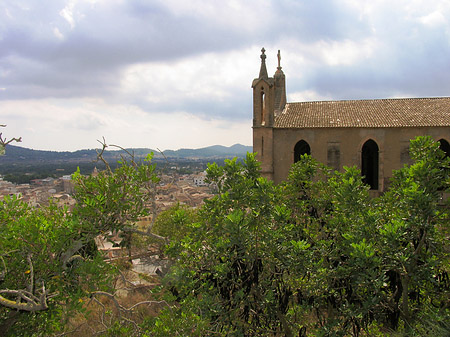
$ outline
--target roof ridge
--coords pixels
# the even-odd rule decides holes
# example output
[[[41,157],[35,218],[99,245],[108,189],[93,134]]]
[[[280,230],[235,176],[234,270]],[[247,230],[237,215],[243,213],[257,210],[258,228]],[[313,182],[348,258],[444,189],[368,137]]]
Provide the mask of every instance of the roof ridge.
[[[382,98],[376,98],[354,99],[348,99],[326,100],[317,100],[307,101],[289,102],[285,104],[293,104],[314,103],[320,103],[341,102],[351,102],[378,101],[393,101],[398,100],[396,101],[403,100],[427,100],[446,99],[450,99],[450,96],[435,96],[431,97],[404,97]]]

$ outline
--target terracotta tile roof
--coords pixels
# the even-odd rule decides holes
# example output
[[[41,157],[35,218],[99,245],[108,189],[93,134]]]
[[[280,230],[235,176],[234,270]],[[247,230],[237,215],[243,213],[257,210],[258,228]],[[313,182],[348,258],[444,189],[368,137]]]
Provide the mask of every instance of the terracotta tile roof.
[[[450,97],[442,97],[440,98],[417,98],[395,99],[356,100],[336,101],[323,101],[290,103],[286,104],[284,111],[275,118],[274,128],[318,128],[341,127],[366,127],[370,128],[391,127],[418,127],[441,126],[450,126]]]

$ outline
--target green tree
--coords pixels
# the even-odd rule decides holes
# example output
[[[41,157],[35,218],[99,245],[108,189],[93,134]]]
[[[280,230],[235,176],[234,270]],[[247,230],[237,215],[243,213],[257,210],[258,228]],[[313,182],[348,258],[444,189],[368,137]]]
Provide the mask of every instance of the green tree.
[[[386,305],[390,311],[403,320],[404,325],[408,328],[414,325],[416,320],[424,310],[425,303],[431,306],[433,300],[440,301],[439,307],[448,307],[449,283],[439,277],[446,274],[448,279],[449,266],[448,235],[448,208],[442,205],[442,186],[448,186],[448,170],[450,161],[439,148],[439,143],[434,142],[430,137],[419,137],[411,142],[410,152],[414,163],[396,172],[390,190],[380,200],[380,220],[377,227],[378,231],[376,238],[380,255],[387,279],[388,287],[385,291],[387,300]]]
[[[318,329],[328,335],[358,335],[362,329],[368,329],[373,322],[377,322],[392,330],[397,330],[404,327],[410,335],[428,309],[432,316],[439,312],[440,317],[449,317],[448,304],[444,299],[449,295],[448,271],[449,259],[446,243],[448,239],[448,210],[441,202],[442,186],[447,184],[449,161],[439,149],[439,145],[429,137],[419,137],[411,142],[410,152],[414,163],[395,172],[389,191],[379,198],[370,198],[367,187],[362,183],[359,170],[345,167],[343,173],[331,172],[325,167],[306,156],[292,168],[285,188],[286,194],[296,225],[303,230],[303,234],[310,246],[311,258],[306,282],[298,281],[296,288],[303,299],[307,299],[317,315]],[[444,310],[433,310],[433,298],[441,301],[438,306]]]
[[[303,335],[306,327],[309,334],[328,336],[359,336],[363,330],[403,331],[410,336],[427,330],[427,317],[444,321],[449,318],[448,299],[450,288],[448,280],[448,210],[439,203],[443,184],[448,180],[448,161],[430,137],[420,137],[410,143],[414,164],[395,172],[389,191],[379,198],[370,198],[368,186],[363,184],[359,170],[354,167],[335,172],[306,155],[294,165],[286,182],[276,186],[260,176],[259,167],[253,156],[249,154],[243,164],[228,160],[225,166],[210,165],[207,172],[211,183],[216,184],[219,193],[199,210],[199,220],[191,225],[189,235],[170,246],[178,262],[167,277],[166,282],[179,306],[166,310],[149,329],[160,334],[185,334],[189,327],[192,335],[234,335],[238,336],[271,335]]]
[[[210,182],[216,184],[219,194],[207,201],[199,213],[199,221],[192,224],[190,234],[181,241],[171,244],[179,263],[168,277],[170,286],[174,286],[181,305],[174,315],[163,314],[161,318],[177,322],[184,317],[189,317],[196,328],[192,331],[194,335],[223,334],[253,336],[280,333],[293,335],[292,327],[287,321],[287,313],[292,292],[285,279],[289,272],[290,265],[283,259],[285,253],[300,255],[306,253],[307,245],[304,241],[285,240],[294,227],[287,224],[290,213],[280,200],[280,188],[260,177],[259,166],[253,155],[249,154],[242,164],[230,159],[223,168],[213,164],[208,166],[208,178]],[[192,294],[198,295],[192,299]],[[205,328],[205,321],[209,323]]]
[[[134,224],[141,218],[150,214],[154,200],[156,184],[159,180],[155,172],[155,165],[151,163],[152,155],[150,153],[142,164],[136,163],[133,157],[128,161],[124,158],[118,163],[120,164],[113,172],[107,164],[105,171],[98,171],[98,175],[82,176],[78,170],[72,177],[75,187],[74,197],[77,203],[73,213],[81,228],[79,239],[73,242],[73,249],[67,253],[68,257],[92,241],[98,234],[107,238],[117,233],[122,233],[122,244],[127,247],[131,255],[131,237],[133,233],[150,236],[159,240],[165,239],[152,233],[150,228],[146,231],[139,230]]]
[[[360,329],[369,323],[371,314],[370,308],[376,303],[378,289],[382,284],[382,280],[377,274],[378,262],[373,245],[369,239],[374,229],[375,217],[372,213],[374,202],[369,196],[368,187],[362,183],[360,172],[354,168],[344,168],[344,173],[334,172],[306,155],[293,166],[284,187],[285,197],[292,212],[291,222],[295,224],[299,237],[308,243],[309,260],[302,262],[306,268],[299,268],[292,274],[291,281],[298,303],[296,310],[315,312],[317,323],[309,325],[308,330],[315,329],[326,335],[348,335],[352,333],[358,334]],[[296,256],[291,263],[297,261]]]
[[[152,233],[159,235],[168,239],[169,240],[180,240],[185,237],[189,233],[190,229],[190,224],[197,222],[198,218],[197,214],[197,210],[183,204],[177,203],[166,210],[159,213],[153,225]]]
[[[134,227],[135,220],[150,213],[155,184],[158,180],[149,154],[145,163],[136,163],[133,158],[129,161],[123,159],[118,167],[113,171],[109,168],[95,176],[83,176],[77,171],[73,177],[76,187],[75,198],[78,202],[72,212],[57,207],[52,203],[47,207],[33,208],[18,198],[6,198],[0,202],[0,316],[13,327],[7,332],[12,335],[32,335],[34,330],[37,335],[49,334],[63,329],[67,318],[77,312],[83,312],[83,300],[87,297],[101,295],[113,298],[113,277],[116,269],[111,265],[104,262],[103,257],[99,255],[93,239],[99,235],[107,236],[119,231],[128,235],[137,233],[164,239],[147,231],[142,231]]]
[[[59,330],[64,326],[62,311],[70,312],[81,309],[81,299],[93,290],[111,291],[110,283],[112,272],[111,266],[104,263],[102,257],[95,255],[88,258],[69,258],[64,265],[62,257],[71,247],[73,241],[78,234],[79,228],[77,222],[70,218],[66,210],[58,208],[52,204],[43,208],[34,208],[15,197],[6,197],[0,204],[0,260],[2,268],[0,280],[1,284],[0,295],[0,316],[12,326],[10,335],[31,335],[35,329],[37,335]],[[5,336],[7,331],[2,331]]]

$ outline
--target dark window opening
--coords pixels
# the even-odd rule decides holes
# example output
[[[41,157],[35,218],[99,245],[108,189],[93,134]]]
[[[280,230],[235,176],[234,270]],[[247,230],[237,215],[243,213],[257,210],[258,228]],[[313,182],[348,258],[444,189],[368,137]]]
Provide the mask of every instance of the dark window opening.
[[[361,173],[363,177],[363,182],[368,185],[369,185],[371,190],[378,190],[378,182],[379,160],[379,149],[376,143],[372,140],[367,140],[369,141],[365,142],[362,148],[361,161]]]
[[[446,157],[450,157],[450,146],[449,142],[444,139],[440,139],[439,141],[440,145],[439,148],[445,153]]]
[[[450,156],[450,146],[449,142],[444,139],[440,139],[439,142],[440,143],[439,148],[445,153],[445,157],[449,158]],[[442,191],[446,189],[446,184],[444,183],[437,189],[440,191]],[[446,171],[450,169],[449,168],[443,167],[441,168]]]
[[[294,163],[298,162],[300,159],[302,155],[306,154],[310,155],[311,154],[311,150],[309,145],[306,141],[302,140],[298,142],[297,143],[294,148]]]

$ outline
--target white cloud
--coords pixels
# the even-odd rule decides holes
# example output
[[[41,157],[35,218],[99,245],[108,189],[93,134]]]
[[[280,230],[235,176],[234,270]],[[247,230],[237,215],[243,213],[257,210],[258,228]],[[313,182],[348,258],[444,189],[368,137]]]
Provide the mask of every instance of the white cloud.
[[[345,65],[348,66],[358,63],[373,56],[377,46],[376,40],[369,38],[361,41],[354,41],[346,39],[342,41],[319,41],[312,46],[311,48],[318,51],[321,59],[326,65],[335,66]]]
[[[234,92],[248,90],[253,77],[257,76],[259,70],[258,55],[258,47],[253,47],[248,49],[222,53],[207,53],[173,62],[165,62],[143,63],[131,65],[125,69],[121,79],[121,92],[126,96],[139,96],[150,102],[161,103],[165,102],[170,103],[181,98],[195,100],[215,100],[219,102],[225,100],[232,100]]]
[[[419,19],[420,22],[427,26],[434,27],[436,27],[442,25],[447,24],[447,21],[442,12],[436,11],[433,12],[420,18]]]
[[[73,11],[75,4],[75,2],[73,1],[69,1],[69,2],[59,13],[69,24],[72,30],[75,26],[75,21],[73,15]]]
[[[13,17],[10,12],[8,8],[4,8],[4,12],[5,14],[9,19],[13,19]]]
[[[233,122],[217,119],[207,121],[186,112],[175,112],[171,114],[157,112],[150,114],[135,106],[129,105],[111,105],[100,99],[76,100],[29,100],[25,102],[21,101],[0,101],[0,108],[3,117],[0,122],[8,125],[5,134],[19,136],[23,138],[21,145],[25,147],[46,150],[73,150],[98,147],[97,140],[105,137],[107,143],[119,145],[125,147],[141,147],[167,149],[177,149],[182,147],[195,148],[218,144],[229,146],[236,143],[251,144],[251,120]]]
[[[55,36],[59,39],[62,40],[64,39],[64,36],[57,27],[54,27],[53,31]]]
[[[290,93],[287,98],[288,98],[288,102],[298,102],[315,101],[332,100],[332,97],[328,96],[324,96],[315,91],[311,90],[304,90],[306,91],[294,92]]]

